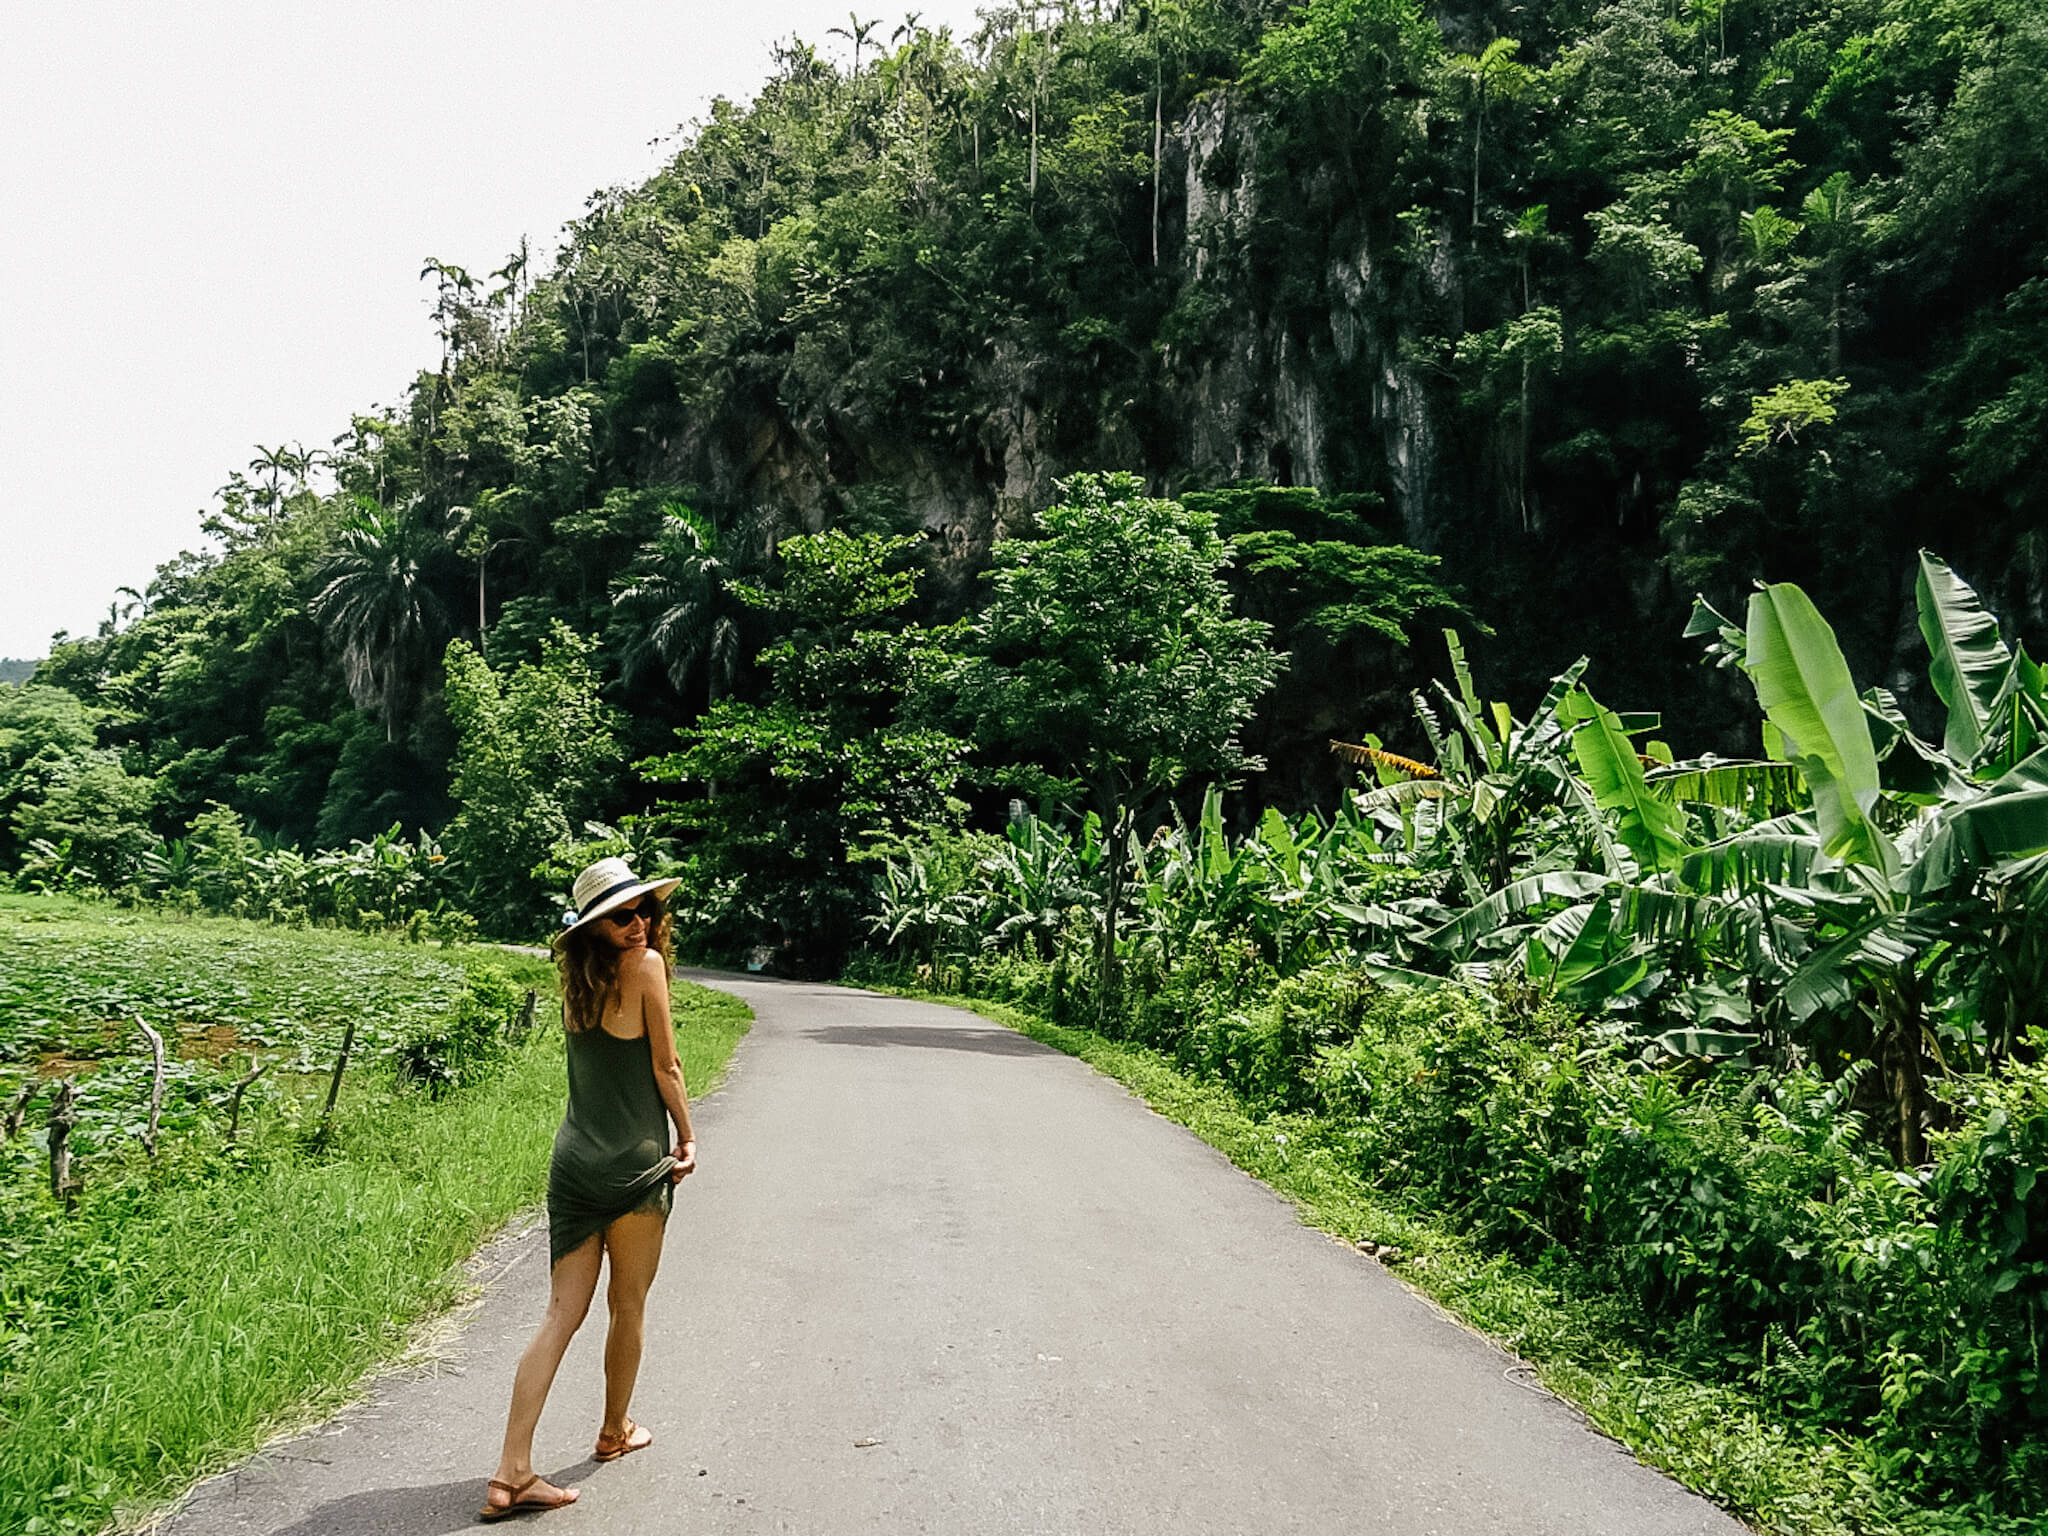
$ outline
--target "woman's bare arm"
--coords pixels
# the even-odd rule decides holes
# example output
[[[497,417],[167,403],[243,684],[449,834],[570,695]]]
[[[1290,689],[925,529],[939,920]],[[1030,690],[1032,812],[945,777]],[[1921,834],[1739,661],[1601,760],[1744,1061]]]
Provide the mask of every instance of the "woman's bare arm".
[[[643,949],[629,957],[630,973],[640,993],[642,1022],[648,1038],[657,1087],[677,1131],[676,1168],[672,1176],[678,1182],[694,1170],[696,1149],[683,1070],[676,1050],[670,1004],[668,972],[657,952]]]

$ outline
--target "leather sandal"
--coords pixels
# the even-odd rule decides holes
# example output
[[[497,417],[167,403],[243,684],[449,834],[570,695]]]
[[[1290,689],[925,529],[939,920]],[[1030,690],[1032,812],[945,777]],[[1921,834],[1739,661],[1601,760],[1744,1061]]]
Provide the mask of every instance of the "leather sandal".
[[[628,1419],[624,1434],[615,1436],[600,1431],[593,1453],[593,1460],[601,1463],[612,1461],[653,1444],[652,1432]]]
[[[486,1503],[478,1510],[477,1519],[488,1522],[500,1520],[522,1512],[553,1510],[577,1501],[579,1491],[574,1489],[557,1490],[555,1495],[527,1497],[527,1492],[541,1477],[537,1472],[515,1485],[494,1478],[487,1481],[487,1488],[507,1492],[508,1502],[503,1507]]]

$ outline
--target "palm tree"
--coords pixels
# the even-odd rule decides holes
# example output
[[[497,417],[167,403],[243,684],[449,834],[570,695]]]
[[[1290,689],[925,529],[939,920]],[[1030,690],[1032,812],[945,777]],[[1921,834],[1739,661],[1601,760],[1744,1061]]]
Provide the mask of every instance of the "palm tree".
[[[1513,99],[1530,83],[1531,71],[1515,60],[1521,40],[1509,37],[1495,37],[1479,55],[1454,54],[1449,64],[1453,77],[1464,84],[1473,109],[1471,199],[1471,225],[1476,231],[1480,222],[1480,165],[1489,98]]]
[[[726,567],[718,552],[716,531],[710,520],[678,501],[664,505],[664,525],[655,539],[642,547],[613,594],[613,603],[627,621],[621,668],[629,681],[657,668],[680,695],[700,662],[706,669],[707,704],[714,704],[734,674],[740,633],[724,597]]]
[[[853,62],[851,75],[858,77],[862,51],[868,40],[881,26],[880,18],[864,22],[853,12],[848,12],[849,26],[828,28],[828,35],[842,36],[853,44]]]
[[[451,629],[447,606],[438,590],[448,555],[446,542],[421,524],[414,505],[387,511],[359,498],[356,518],[344,529],[316,575],[321,587],[308,609],[339,650],[346,686],[357,707],[382,716],[388,741],[395,739],[395,723],[417,692],[427,663]]]

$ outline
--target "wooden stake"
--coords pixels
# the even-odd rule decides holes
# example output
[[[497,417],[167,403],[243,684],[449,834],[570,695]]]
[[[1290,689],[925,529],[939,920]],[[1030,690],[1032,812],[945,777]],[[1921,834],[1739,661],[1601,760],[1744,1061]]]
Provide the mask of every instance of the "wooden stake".
[[[165,1083],[166,1060],[165,1045],[162,1036],[137,1014],[135,1021],[148,1040],[153,1055],[153,1076],[147,1124],[141,1138],[147,1155],[153,1162],[158,1156],[158,1135],[161,1105]]]
[[[537,1004],[537,992],[533,989],[527,989],[512,1035],[514,1041],[525,1038],[534,1026]]]
[[[246,1090],[270,1069],[274,1062],[257,1063],[252,1054],[252,1069],[233,1084],[230,1121],[226,1139],[230,1145],[235,1143],[238,1133],[239,1117]]]
[[[40,1079],[32,1078],[22,1088],[5,1118],[4,1125],[4,1136],[0,1136],[0,1141],[11,1142],[19,1133],[29,1106],[44,1086]]]
[[[68,1077],[61,1080],[50,1110],[48,1135],[52,1196],[63,1202],[67,1211],[74,1209],[79,1186],[77,1180],[72,1177],[69,1141],[75,1122],[73,1111],[75,1092],[72,1080]]]
[[[324,1140],[336,1104],[345,1069],[350,1057],[357,1026],[357,1019],[352,1014],[346,1026],[344,1037],[331,1078],[329,1091],[323,1111],[320,1135]]]

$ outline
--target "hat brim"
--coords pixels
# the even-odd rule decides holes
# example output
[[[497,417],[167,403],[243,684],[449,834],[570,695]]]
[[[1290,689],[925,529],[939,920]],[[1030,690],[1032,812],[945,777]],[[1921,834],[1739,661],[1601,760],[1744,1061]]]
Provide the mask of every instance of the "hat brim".
[[[571,935],[621,906],[630,903],[651,892],[663,899],[683,882],[679,878],[670,878],[636,883],[611,893],[555,936],[552,942],[557,947]]]

